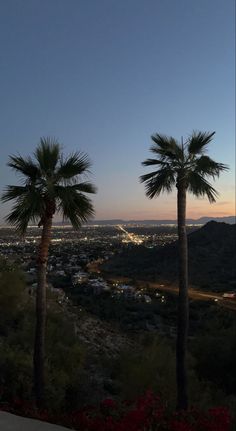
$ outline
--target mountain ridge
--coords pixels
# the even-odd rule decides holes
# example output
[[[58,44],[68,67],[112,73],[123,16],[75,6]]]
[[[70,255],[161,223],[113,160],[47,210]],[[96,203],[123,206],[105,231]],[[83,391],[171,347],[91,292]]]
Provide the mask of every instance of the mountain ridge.
[[[87,225],[108,225],[127,224],[125,225],[132,224],[148,225],[159,224],[177,224],[177,219],[149,219],[137,220],[133,219],[129,220],[119,219],[105,219],[103,220],[92,220],[87,223]],[[197,219],[188,218],[186,221],[187,224],[205,224],[210,221],[223,222],[230,224],[236,224],[236,216],[214,217],[204,216]],[[60,222],[54,222],[53,225],[58,226],[68,223]]]

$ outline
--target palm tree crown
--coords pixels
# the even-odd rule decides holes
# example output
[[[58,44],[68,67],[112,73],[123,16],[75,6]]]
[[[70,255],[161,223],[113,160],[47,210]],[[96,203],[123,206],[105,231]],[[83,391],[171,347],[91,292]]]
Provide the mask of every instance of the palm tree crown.
[[[156,159],[148,159],[141,163],[145,166],[158,166],[157,170],[141,176],[140,181],[145,183],[146,195],[151,198],[158,196],[163,192],[171,192],[174,185],[178,186],[180,182],[184,183],[185,189],[189,191],[198,197],[206,195],[210,202],[215,202],[218,193],[210,184],[208,180],[210,177],[214,179],[219,176],[220,172],[229,168],[223,163],[217,163],[205,154],[208,145],[212,139],[215,133],[201,132],[193,132],[186,142],[181,144],[172,137],[167,137],[160,134],[156,134],[151,137],[153,144],[150,149],[155,155]]]
[[[57,212],[62,213],[63,217],[71,222],[74,228],[78,228],[82,223],[88,220],[94,213],[92,204],[90,200],[84,193],[95,193],[96,191],[93,185],[83,179],[84,175],[88,173],[91,164],[86,154],[77,152],[70,155],[65,159],[61,152],[59,143],[55,139],[49,138],[41,138],[33,157],[24,158],[19,155],[15,156],[11,156],[8,165],[20,174],[22,182],[20,186],[8,185],[1,199],[5,202],[12,200],[16,201],[6,220],[14,226],[20,234],[24,234],[29,222],[37,222],[39,226],[43,225],[46,218],[51,217]]]

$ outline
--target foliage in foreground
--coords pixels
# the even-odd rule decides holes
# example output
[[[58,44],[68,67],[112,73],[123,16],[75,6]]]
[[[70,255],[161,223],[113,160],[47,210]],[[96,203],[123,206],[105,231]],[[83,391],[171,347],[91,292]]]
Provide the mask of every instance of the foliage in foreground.
[[[0,343],[1,347],[0,364],[0,384],[2,388],[0,392],[0,400],[6,402],[19,396],[25,399],[31,399],[32,393],[32,384],[33,366],[32,361],[34,329],[35,322],[34,299],[30,295],[21,271],[7,262],[0,259]],[[46,394],[46,402],[53,409],[59,409],[67,403],[71,403],[71,392],[79,393],[80,384],[85,378],[82,371],[85,354],[85,350],[75,336],[73,322],[63,313],[56,300],[48,295],[50,301],[48,315],[46,332],[47,338],[46,375],[47,379]]]
[[[118,404],[112,399],[103,400],[97,409],[92,406],[88,406],[79,411],[75,411],[69,414],[58,416],[54,416],[47,411],[35,411],[30,404],[27,404],[20,400],[16,400],[12,403],[10,408],[5,407],[5,410],[27,416],[51,422],[58,423],[79,431],[178,431],[230,431],[232,426],[230,414],[226,408],[222,407],[213,408],[204,412],[199,410],[193,409],[181,412],[167,412],[166,406],[159,397],[154,395],[151,391],[147,391],[144,395],[134,400]]]
[[[126,349],[114,360],[102,354],[88,358],[86,349],[74,334],[73,318],[59,306],[52,294],[48,297],[47,342],[46,370],[47,374],[46,399],[49,410],[57,413],[52,415],[47,412],[46,420],[63,423],[59,416],[62,411],[67,413],[65,425],[77,415],[81,408],[89,403],[96,405],[105,397],[113,397],[120,400],[127,399],[132,400],[137,396],[141,397],[149,387],[168,403],[168,413],[175,410],[175,358],[171,340],[145,333],[137,338],[139,349]],[[28,415],[34,415],[31,405],[32,393],[32,350],[35,315],[31,297],[21,272],[16,267],[0,261],[0,341],[1,345],[0,366],[0,405],[11,404],[12,399],[30,400],[23,403],[23,407],[12,405],[13,411]],[[229,360],[234,358],[235,335],[233,326],[234,316],[220,309],[216,315],[215,308],[210,312],[209,306],[202,316],[201,335],[192,340],[193,357],[189,363],[190,402],[200,411],[214,408],[219,405],[227,406],[233,416],[235,409],[235,398],[231,389],[233,381],[233,364],[229,368]],[[123,402],[119,402],[115,416],[125,414]],[[99,410],[93,409],[93,415],[100,415]],[[224,387],[220,384],[224,378]],[[208,318],[208,326],[204,323]],[[164,428],[159,424],[159,430]]]

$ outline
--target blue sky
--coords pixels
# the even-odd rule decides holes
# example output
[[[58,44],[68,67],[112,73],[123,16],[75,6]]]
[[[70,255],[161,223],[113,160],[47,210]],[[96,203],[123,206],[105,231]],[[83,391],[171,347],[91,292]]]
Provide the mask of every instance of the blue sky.
[[[144,186],[138,183],[138,176],[149,170],[141,167],[141,161],[149,157],[150,135],[156,131],[179,138],[188,136],[194,129],[216,131],[216,136],[209,149],[209,154],[216,160],[230,165],[230,172],[224,173],[214,186],[220,191],[220,198],[216,204],[211,205],[205,200],[198,200],[188,197],[188,216],[196,218],[205,215],[220,216],[234,214],[235,175],[234,170],[235,148],[235,45],[234,0],[14,0],[1,0],[0,5],[0,124],[1,155],[0,160],[0,189],[6,184],[16,184],[18,180],[6,165],[8,155],[18,153],[25,155],[32,153],[41,136],[54,136],[62,143],[65,154],[79,149],[88,153],[93,162],[91,179],[98,187],[98,193],[94,199],[97,219],[110,218],[138,219],[149,218],[176,218],[176,193],[150,201],[144,196]],[[1,204],[1,218],[8,212],[9,206]]]

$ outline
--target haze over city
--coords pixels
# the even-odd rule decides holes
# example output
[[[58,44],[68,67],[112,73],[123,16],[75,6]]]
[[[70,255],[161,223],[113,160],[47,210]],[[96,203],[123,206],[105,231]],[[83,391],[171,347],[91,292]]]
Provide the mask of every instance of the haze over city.
[[[148,171],[140,165],[142,161],[149,156],[150,136],[157,132],[174,136],[177,140],[186,139],[193,130],[217,131],[209,149],[213,159],[229,165],[230,170],[223,173],[214,185],[220,194],[220,198],[212,205],[205,199],[188,198],[187,218],[230,216],[235,213],[235,130],[234,126],[235,114],[235,73],[234,10],[235,4],[233,0],[163,1],[150,0],[146,1],[135,0],[123,1],[104,0],[85,2],[74,0],[41,0],[10,1],[0,3],[1,71],[1,126],[0,130],[1,148],[0,187],[2,192],[6,184],[16,184],[19,180],[6,164],[10,154],[31,155],[42,136],[55,136],[63,146],[65,154],[79,150],[87,152],[92,161],[91,178],[98,188],[98,193],[93,199],[95,206],[95,219],[176,219],[176,194],[164,195],[158,199],[148,200],[145,196],[143,185],[138,182],[138,177]],[[1,204],[0,223],[10,208],[8,204]]]

